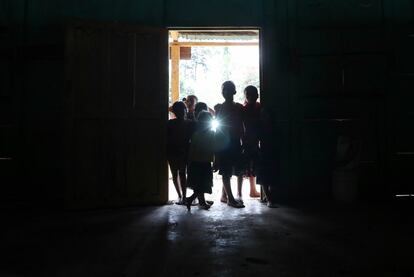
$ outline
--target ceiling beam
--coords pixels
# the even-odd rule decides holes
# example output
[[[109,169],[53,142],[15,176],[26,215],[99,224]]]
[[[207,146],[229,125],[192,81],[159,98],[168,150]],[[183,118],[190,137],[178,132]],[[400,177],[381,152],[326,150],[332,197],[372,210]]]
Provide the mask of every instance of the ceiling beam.
[[[199,46],[211,47],[218,46],[259,46],[259,43],[257,42],[170,42],[170,46],[190,47]]]

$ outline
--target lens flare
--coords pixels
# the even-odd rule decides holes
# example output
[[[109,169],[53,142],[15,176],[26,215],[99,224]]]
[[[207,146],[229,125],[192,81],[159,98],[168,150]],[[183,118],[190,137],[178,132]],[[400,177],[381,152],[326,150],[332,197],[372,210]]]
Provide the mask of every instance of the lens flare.
[[[214,118],[211,122],[211,130],[215,132],[218,128],[220,125],[219,121],[215,119]]]

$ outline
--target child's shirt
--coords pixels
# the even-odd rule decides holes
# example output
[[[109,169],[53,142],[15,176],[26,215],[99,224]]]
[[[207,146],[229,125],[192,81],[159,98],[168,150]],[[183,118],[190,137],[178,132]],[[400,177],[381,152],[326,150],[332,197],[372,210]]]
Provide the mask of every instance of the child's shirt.
[[[217,133],[213,131],[209,130],[203,130],[201,131],[197,131],[192,135],[189,153],[189,162],[193,161],[200,162],[214,162],[214,153],[222,147],[225,143],[225,138],[221,133]]]
[[[250,105],[246,103],[243,108],[243,120],[245,128],[245,131],[243,139],[243,144],[250,145],[257,145],[259,140],[259,135],[261,123],[261,106],[259,102],[256,102],[254,105]]]
[[[229,135],[231,141],[237,141],[241,139],[243,135],[244,131],[243,118],[243,107],[241,104],[233,102],[234,103],[228,103],[224,102],[215,106],[216,113],[216,117],[220,122],[220,127],[221,131]]]
[[[190,139],[194,129],[194,124],[189,121],[181,119],[170,119],[167,124],[167,157],[186,156],[188,151]]]

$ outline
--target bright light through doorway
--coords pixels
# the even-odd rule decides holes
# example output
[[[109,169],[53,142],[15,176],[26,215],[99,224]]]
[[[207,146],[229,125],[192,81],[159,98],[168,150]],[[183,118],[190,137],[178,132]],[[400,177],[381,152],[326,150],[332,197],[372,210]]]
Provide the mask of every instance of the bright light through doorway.
[[[259,30],[255,29],[245,30],[203,30],[170,30],[169,34],[170,52],[170,105],[176,101],[181,100],[189,95],[196,95],[199,101],[204,102],[211,108],[224,101],[221,92],[221,84],[229,79],[235,83],[237,92],[234,98],[235,101],[244,104],[244,88],[249,85],[257,86],[260,95],[260,61]],[[214,177],[213,200],[218,201],[222,185],[220,177],[215,173]],[[176,200],[177,196],[170,175],[169,184],[169,200]],[[249,180],[245,178],[243,188],[243,193],[246,198],[249,194]],[[234,195],[236,191],[236,177],[232,177],[232,184]]]
[[[223,100],[221,94],[221,85],[224,81],[231,80],[236,84],[237,93],[234,100],[243,103],[244,99],[243,90],[248,85],[254,85],[260,90],[260,63],[259,30],[170,30],[170,45],[170,103],[181,99],[189,95],[193,94],[197,96],[199,100],[206,103],[211,107]],[[179,48],[179,51],[173,51]]]
[[[221,84],[227,80],[232,80],[236,85],[237,93],[235,96],[235,101],[243,103],[244,99],[243,89],[249,84],[254,85],[260,89],[259,66],[259,50],[258,46],[232,46],[228,47],[198,47],[192,50],[197,55],[196,58],[200,61],[188,60],[183,60],[180,64],[180,98],[193,94],[210,107],[214,107],[215,104],[222,102],[221,91]]]

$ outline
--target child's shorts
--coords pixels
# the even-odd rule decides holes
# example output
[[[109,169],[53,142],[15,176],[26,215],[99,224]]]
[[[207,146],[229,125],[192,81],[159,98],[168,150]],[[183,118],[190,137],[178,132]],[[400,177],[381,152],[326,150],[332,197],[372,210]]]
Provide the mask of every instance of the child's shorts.
[[[259,150],[257,145],[245,145],[243,151],[243,175],[246,177],[254,177],[256,176],[257,166],[259,155]]]
[[[230,177],[234,175],[237,176],[243,176],[243,165],[242,150],[240,145],[234,143],[231,144],[225,149],[217,153],[217,157],[218,163],[219,174],[225,177]]]
[[[186,171],[187,163],[187,159],[184,155],[182,156],[171,156],[167,158],[171,171],[174,172],[179,171],[184,172]]]
[[[213,176],[213,171],[210,162],[196,162],[192,161],[188,166],[188,181],[187,183],[188,187],[194,190],[194,192],[201,193],[207,193],[212,194]]]

